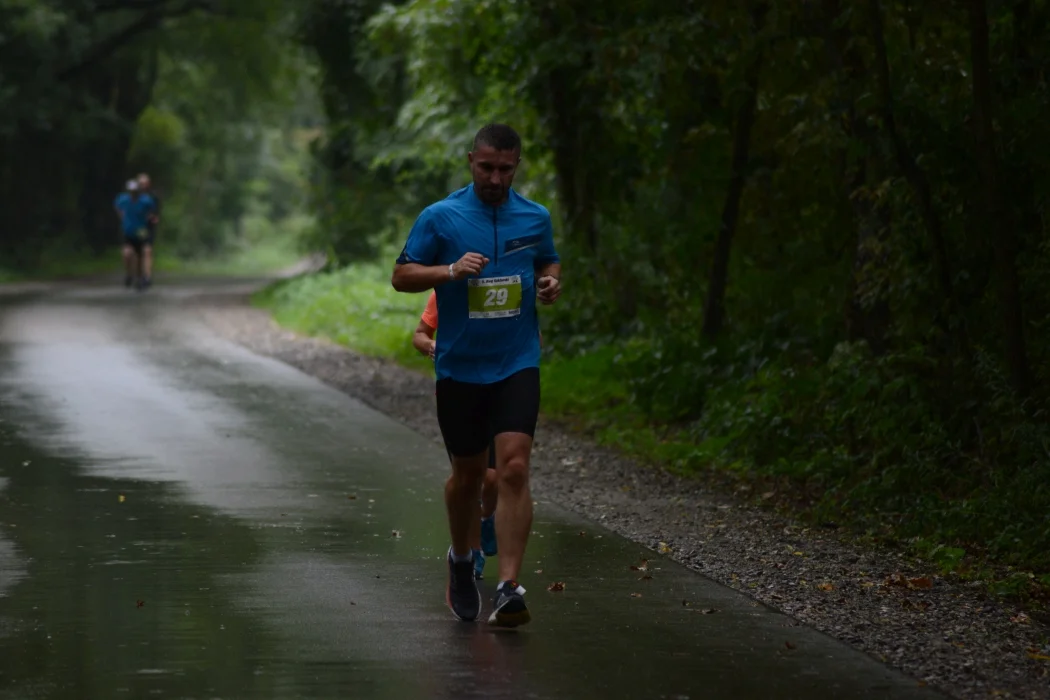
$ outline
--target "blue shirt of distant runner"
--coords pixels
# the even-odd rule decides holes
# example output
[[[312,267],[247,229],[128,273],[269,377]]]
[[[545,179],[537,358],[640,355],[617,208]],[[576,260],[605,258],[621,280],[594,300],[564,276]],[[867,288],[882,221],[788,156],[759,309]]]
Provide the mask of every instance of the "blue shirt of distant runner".
[[[139,239],[139,230],[148,229],[149,217],[156,209],[156,205],[152,197],[147,194],[140,194],[136,199],[129,193],[125,192],[116,197],[115,206],[123,215],[122,229],[125,238],[132,239]]]
[[[411,229],[406,245],[397,260],[398,264],[413,263],[430,266],[454,264],[467,253],[480,253],[490,260],[477,279],[521,276],[521,304],[519,313],[496,318],[471,318],[468,309],[468,280],[446,282],[435,287],[440,325],[435,352],[436,378],[483,384],[496,383],[524,369],[540,366],[540,350],[535,278],[536,267],[560,261],[553,240],[551,216],[545,207],[518,194],[511,187],[506,201],[497,207],[484,203],[476,195],[472,184],[425,208]]]

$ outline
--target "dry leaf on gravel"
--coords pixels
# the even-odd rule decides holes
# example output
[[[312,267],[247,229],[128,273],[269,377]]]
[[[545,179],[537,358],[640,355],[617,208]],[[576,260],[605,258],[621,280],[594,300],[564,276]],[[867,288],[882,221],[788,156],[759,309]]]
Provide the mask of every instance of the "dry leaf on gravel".
[[[658,552],[662,554],[666,554],[671,553],[672,549],[667,543],[663,542],[659,542],[658,547]]]
[[[911,589],[930,589],[934,586],[931,579],[927,577],[908,578],[898,573],[890,575],[885,581],[883,585]]]
[[[834,588],[833,584],[827,582],[823,582],[825,583],[818,584],[817,589],[824,591],[832,591]]]
[[[1027,614],[1021,611],[1019,614],[1015,616],[1010,618],[1012,622],[1019,624],[1030,624],[1031,620]]]
[[[565,589],[565,582],[554,582],[548,585],[547,590],[551,592],[559,592]]]

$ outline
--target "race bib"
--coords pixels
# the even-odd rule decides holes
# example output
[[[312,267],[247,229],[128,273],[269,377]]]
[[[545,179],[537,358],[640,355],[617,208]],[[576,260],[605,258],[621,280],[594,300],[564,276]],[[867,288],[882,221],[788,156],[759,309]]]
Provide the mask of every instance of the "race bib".
[[[522,298],[522,289],[520,275],[468,280],[468,314],[470,319],[486,319],[511,317],[520,315],[520,310]]]

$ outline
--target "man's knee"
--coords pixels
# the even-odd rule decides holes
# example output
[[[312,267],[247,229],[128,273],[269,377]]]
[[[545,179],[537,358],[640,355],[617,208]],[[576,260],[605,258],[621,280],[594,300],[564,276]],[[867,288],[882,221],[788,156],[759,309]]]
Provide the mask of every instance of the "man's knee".
[[[526,454],[511,453],[500,465],[498,471],[498,476],[501,487],[509,489],[512,491],[519,491],[527,487],[529,474],[529,463]]]

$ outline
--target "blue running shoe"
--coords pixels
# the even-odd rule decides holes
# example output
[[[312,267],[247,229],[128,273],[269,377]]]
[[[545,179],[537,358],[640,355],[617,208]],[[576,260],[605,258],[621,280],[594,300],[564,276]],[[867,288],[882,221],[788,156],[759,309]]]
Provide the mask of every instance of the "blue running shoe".
[[[485,556],[482,551],[478,549],[472,550],[474,561],[475,580],[483,580],[483,572],[486,560]]]
[[[495,528],[494,515],[487,518],[482,518],[481,523],[481,548],[485,556],[495,556],[497,553],[497,542]]]

